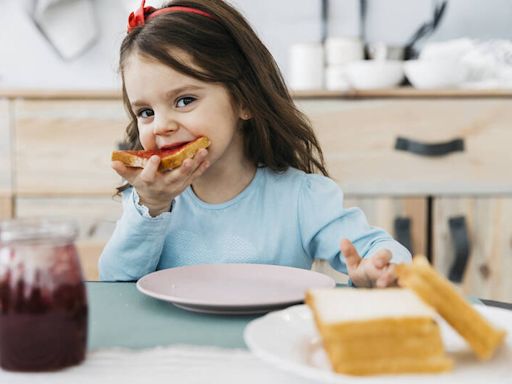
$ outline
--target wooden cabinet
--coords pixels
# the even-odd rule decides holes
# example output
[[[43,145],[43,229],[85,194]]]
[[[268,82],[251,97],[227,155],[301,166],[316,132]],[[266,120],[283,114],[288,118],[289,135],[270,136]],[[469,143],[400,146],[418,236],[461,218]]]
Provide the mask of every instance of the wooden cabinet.
[[[459,285],[464,293],[484,298],[512,301],[512,206],[512,187],[510,146],[512,142],[512,97],[451,97],[447,98],[417,97],[408,98],[381,97],[366,99],[310,99],[298,100],[297,104],[311,120],[323,149],[329,171],[345,192],[347,206],[359,206],[366,214],[370,223],[383,228],[400,239],[396,230],[403,223],[408,224],[412,252],[426,254],[437,269]]]
[[[512,99],[385,99],[373,100],[301,100],[298,105],[310,119],[318,136],[332,177],[342,185],[346,193],[362,195],[407,195],[489,193],[512,192],[512,180],[504,176],[510,173],[510,144],[512,140]],[[413,152],[415,148],[430,151],[431,155],[421,155]],[[441,145],[446,145],[444,156],[432,154],[443,149]]]
[[[16,194],[22,196],[61,195],[106,195],[111,194],[115,185],[120,183],[119,177],[113,172],[110,166],[111,152],[124,137],[124,130],[127,123],[127,117],[119,100],[15,100],[13,104],[15,139],[14,153],[16,180]]]
[[[6,196],[0,196],[0,220],[4,219],[8,219],[13,217],[13,210],[12,197]]]
[[[0,201],[3,201],[0,206],[0,214],[5,216],[5,205],[12,194],[12,172],[13,172],[11,160],[12,157],[11,152],[12,147],[11,136],[11,125],[10,102],[6,99],[0,99]]]
[[[483,197],[449,198],[435,198],[433,212],[434,246],[433,261],[436,268],[452,278],[454,282],[459,284],[461,289],[464,293],[492,299],[508,301],[512,301],[512,197]]]

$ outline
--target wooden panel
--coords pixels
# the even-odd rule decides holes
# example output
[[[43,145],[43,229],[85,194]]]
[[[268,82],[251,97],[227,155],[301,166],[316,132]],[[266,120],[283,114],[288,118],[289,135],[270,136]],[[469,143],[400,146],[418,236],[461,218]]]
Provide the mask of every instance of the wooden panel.
[[[84,270],[86,279],[95,281],[98,277],[97,264],[98,259],[105,244],[112,234],[116,221],[121,215],[122,206],[120,201],[108,197],[66,198],[30,198],[26,197],[16,199],[16,211],[17,217],[66,217],[75,220],[79,227],[79,234],[76,244],[80,254],[82,266]]]
[[[11,155],[11,144],[10,119],[9,108],[10,104],[8,100],[4,99],[0,99],[0,195],[10,195],[12,188],[12,181],[11,174],[12,176]]]
[[[3,219],[8,219],[13,217],[12,197],[6,196],[0,196],[0,220]]]
[[[110,163],[111,152],[119,141],[123,140],[127,118],[120,101],[103,100],[99,101],[61,100],[44,101],[38,100],[20,100],[15,102],[15,120],[16,142],[15,146],[17,193],[23,195],[56,194],[111,194],[115,185],[120,183],[120,179],[111,168]]]
[[[460,286],[462,292],[484,298],[512,302],[512,198],[502,198],[440,198],[434,200],[434,253],[433,257],[435,267],[447,276],[455,257],[455,253],[448,222],[450,217],[465,216],[471,245],[471,250],[463,281]]]
[[[397,100],[361,100],[353,101],[331,100],[298,100],[298,105],[311,119],[324,151],[330,173],[340,184],[346,193],[375,195],[390,194],[410,195],[484,193],[512,193],[512,179],[508,177],[512,163],[510,148],[512,141],[512,99],[501,99],[455,100],[450,99],[434,100]],[[465,151],[442,157],[425,157],[394,149],[395,140],[399,136],[427,143],[443,142],[457,138],[465,139]]]
[[[427,236],[427,203],[425,198],[394,198],[390,197],[374,198],[369,198],[352,196],[348,196],[345,200],[345,207],[360,207],[366,216],[370,225],[382,228],[393,236],[396,236],[394,226],[395,218],[409,218],[411,221],[411,232],[412,254],[426,254]]]

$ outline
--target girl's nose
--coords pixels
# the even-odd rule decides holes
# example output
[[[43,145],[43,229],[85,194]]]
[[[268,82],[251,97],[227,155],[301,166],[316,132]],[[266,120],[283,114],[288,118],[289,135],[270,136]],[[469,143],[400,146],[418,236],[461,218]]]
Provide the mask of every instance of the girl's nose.
[[[168,117],[164,117],[159,119],[155,121],[155,123],[153,131],[154,135],[165,135],[173,132],[177,130],[178,128],[178,123],[173,119]]]

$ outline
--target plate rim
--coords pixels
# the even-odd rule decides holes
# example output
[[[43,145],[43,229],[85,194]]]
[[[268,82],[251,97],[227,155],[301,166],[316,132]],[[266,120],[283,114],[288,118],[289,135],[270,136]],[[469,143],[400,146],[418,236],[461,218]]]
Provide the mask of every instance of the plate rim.
[[[234,267],[247,270],[252,268],[271,269],[278,269],[292,271],[316,276],[325,281],[325,288],[334,288],[336,284],[335,280],[331,277],[316,271],[295,267],[270,264],[246,263],[220,263],[216,264],[198,264],[168,268],[152,272],[138,279],[136,283],[137,290],[146,295],[166,302],[197,306],[213,309],[225,308],[231,311],[241,307],[248,309],[262,307],[275,307],[287,305],[292,305],[303,301],[305,297],[295,297],[284,300],[282,299],[275,300],[270,299],[266,301],[251,304],[245,303],[237,303],[229,304],[198,299],[189,299],[176,296],[158,293],[147,289],[143,286],[146,281],[157,276],[173,273],[184,269],[205,268],[209,267],[220,268],[227,266],[229,268]]]

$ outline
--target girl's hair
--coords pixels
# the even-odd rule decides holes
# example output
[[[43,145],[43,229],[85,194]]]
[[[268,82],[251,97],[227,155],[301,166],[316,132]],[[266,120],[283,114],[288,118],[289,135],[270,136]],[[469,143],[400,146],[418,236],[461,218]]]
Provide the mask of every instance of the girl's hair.
[[[133,52],[155,59],[179,72],[202,81],[220,83],[226,87],[232,99],[237,105],[246,107],[252,118],[242,123],[246,157],[258,166],[266,166],[276,171],[283,171],[291,166],[309,173],[318,171],[328,176],[320,146],[308,120],[295,106],[278,67],[271,55],[241,14],[222,0],[174,0],[163,6],[180,6],[191,7],[208,13],[211,17],[178,11],[159,15],[147,21],[144,26],[133,29],[124,39],[121,46],[120,71],[122,76],[124,63]],[[142,149],[138,136],[137,119],[130,107],[125,88],[123,83],[123,98],[125,106],[132,119],[126,129],[129,149]],[[172,49],[183,51],[192,57],[197,70],[172,56]]]

